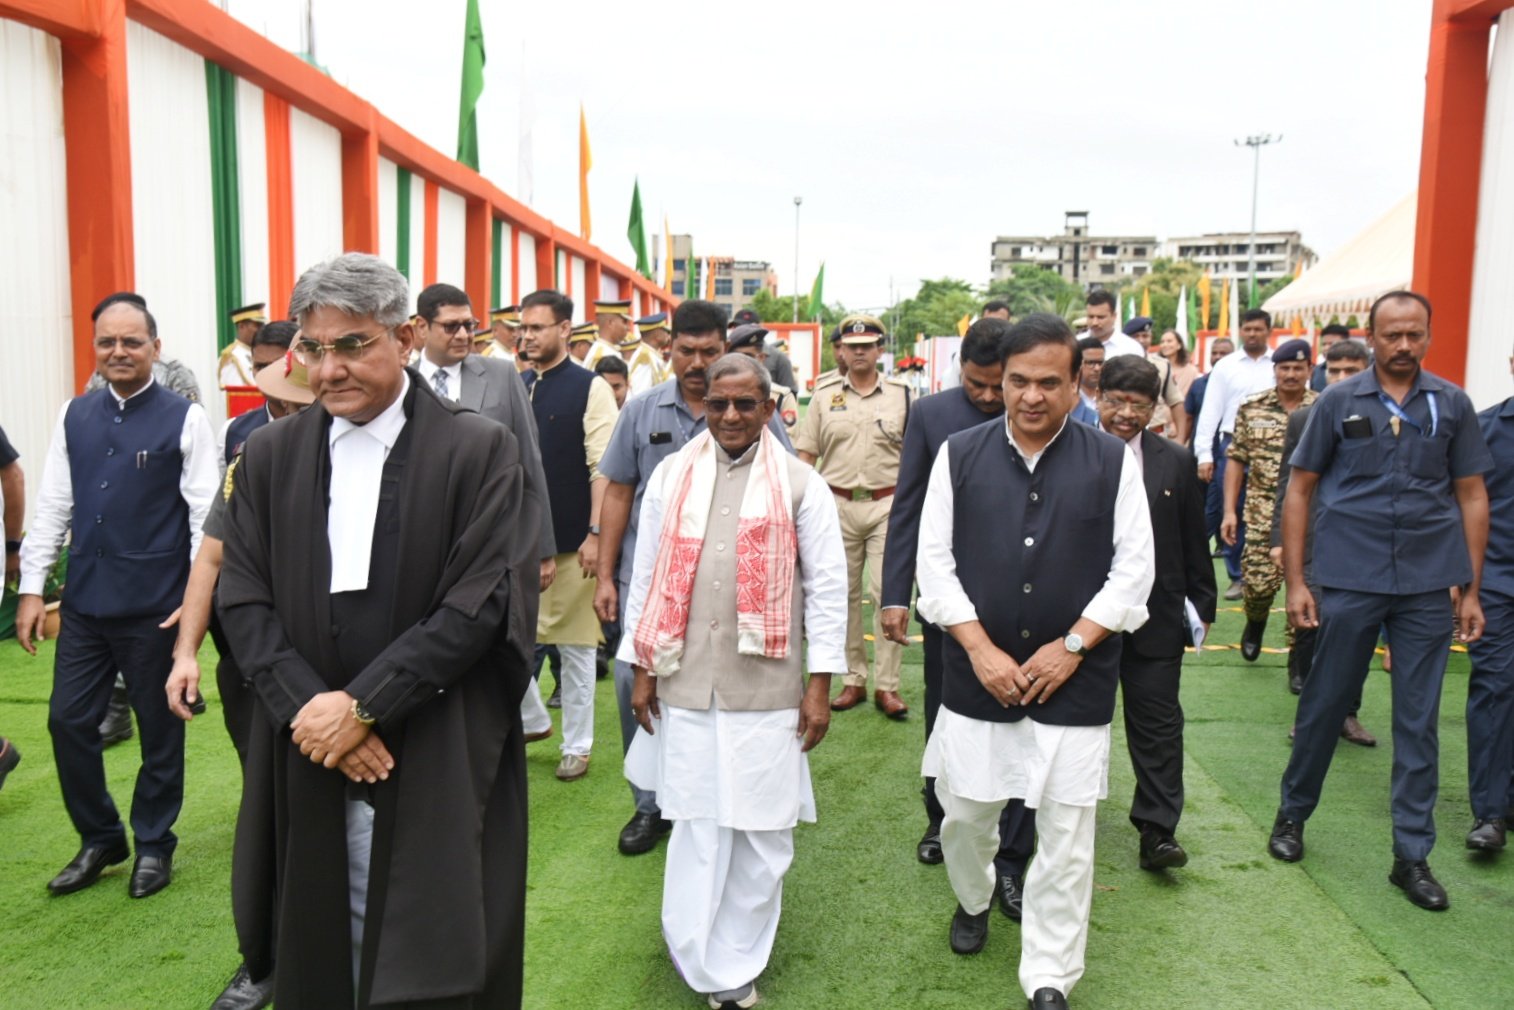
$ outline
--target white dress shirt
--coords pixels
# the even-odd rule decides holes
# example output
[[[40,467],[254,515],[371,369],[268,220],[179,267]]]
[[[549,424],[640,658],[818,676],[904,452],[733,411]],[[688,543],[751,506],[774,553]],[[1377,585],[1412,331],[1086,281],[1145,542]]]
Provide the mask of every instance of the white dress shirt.
[[[1108,338],[1099,338],[1105,350],[1105,361],[1120,355],[1136,355],[1145,356],[1146,351],[1139,342],[1115,328]],[[1077,335],[1079,339],[1093,335],[1088,329]]]
[[[1204,394],[1204,399],[1194,436],[1194,448],[1197,460],[1200,464],[1214,462],[1213,445],[1216,433],[1233,434],[1236,412],[1247,397],[1271,388],[1276,384],[1270,349],[1266,349],[1259,357],[1253,358],[1243,351],[1227,355],[1211,369]]]
[[[1114,556],[1104,585],[1082,610],[1082,616],[1112,632],[1135,631],[1148,620],[1146,605],[1154,579],[1154,552],[1149,511],[1140,464],[1127,446],[1121,471],[1114,512],[1113,533]],[[954,499],[949,460],[949,444],[943,444],[933,465],[922,510],[917,557],[918,606],[922,616],[942,628],[978,620],[976,609],[958,579],[953,551]],[[1010,424],[1006,421],[1006,437],[1032,473],[1046,449],[1065,431],[1070,419],[1064,419],[1063,426],[1042,450],[1028,455],[1014,441]]]
[[[403,405],[409,390],[409,378],[405,374],[399,396],[379,415],[361,426],[341,417],[333,417],[329,435],[331,466],[328,518],[328,536],[332,565],[330,593],[367,589],[374,530],[384,463],[406,423]]]
[[[439,366],[433,363],[423,352],[417,363],[419,372],[431,388],[435,390],[435,373],[439,371],[444,372],[447,377],[447,398],[455,402],[460,399],[461,376],[461,361],[445,366]]]
[[[983,802],[999,802],[1016,796],[1035,809],[1046,799],[1070,806],[1091,806],[1106,797],[1111,727],[1045,725],[1029,718],[1003,723],[970,718],[942,706],[922,761],[922,775],[946,781],[952,794]],[[1104,585],[1083,610],[1082,616],[1114,632],[1137,630],[1147,619],[1146,603],[1154,580],[1154,552],[1149,511],[1140,467],[1127,444],[1116,498],[1113,535],[1114,557]],[[943,444],[932,469],[922,513],[917,564],[920,615],[943,627],[977,620],[976,609],[958,581],[952,547],[954,494],[949,470],[949,444]],[[1006,420],[1006,436],[1032,473],[1046,449],[1027,455],[1014,441],[1012,429]]]
[[[803,632],[807,642],[807,669],[816,672],[839,674],[846,672],[845,643],[845,620],[836,618],[846,612],[848,592],[846,559],[833,492],[812,468],[794,518],[804,599]],[[635,666],[635,631],[645,604],[661,534],[669,475],[676,471],[669,465],[676,455],[659,463],[648,482],[641,507],[635,557],[617,659]]]
[[[58,558],[71,521],[74,499],[66,436],[65,421],[69,405],[65,404],[60,411],[45,462],[33,521],[23,542],[19,593],[41,595],[49,571]],[[179,485],[180,494],[188,508],[191,560],[199,548],[204,520],[220,484],[216,437],[202,405],[191,402],[185,415],[180,437],[182,461]],[[151,388],[154,380],[150,379],[143,389],[124,400],[111,391],[119,406]]]

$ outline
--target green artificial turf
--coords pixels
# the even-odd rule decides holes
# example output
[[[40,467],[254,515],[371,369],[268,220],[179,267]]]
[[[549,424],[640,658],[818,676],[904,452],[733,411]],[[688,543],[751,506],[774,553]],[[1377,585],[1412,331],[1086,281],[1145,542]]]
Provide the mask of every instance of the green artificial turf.
[[[1442,713],[1441,843],[1431,862],[1452,897],[1451,911],[1437,915],[1415,909],[1385,880],[1390,861],[1388,683],[1379,670],[1369,680],[1363,719],[1384,741],[1373,751],[1342,744],[1319,811],[1307,826],[1308,857],[1299,865],[1276,864],[1265,852],[1294,700],[1284,687],[1284,656],[1271,653],[1249,666],[1233,651],[1208,651],[1185,666],[1187,809],[1178,834],[1192,856],[1188,868],[1156,876],[1136,868],[1136,837],[1126,818],[1132,780],[1117,717],[1109,800],[1100,807],[1096,886],[1087,973],[1071,998],[1075,1008],[1190,1007],[1488,1007],[1508,1004],[1507,938],[1514,934],[1514,862],[1471,859],[1460,843],[1467,826],[1464,721],[1466,659],[1453,656]],[[210,712],[189,727],[187,791],[173,886],[143,902],[127,898],[124,867],[78,895],[50,899],[43,885],[78,847],[59,799],[45,724],[52,646],[35,660],[0,642],[0,732],[15,739],[25,757],[0,794],[0,1010],[206,1008],[237,963],[228,899],[229,853],[240,779],[209,677]],[[919,865],[913,851],[924,823],[917,776],[923,729],[919,650],[907,653],[903,693],[916,711],[899,725],[866,706],[835,715],[830,735],[812,757],[820,823],[800,827],[776,949],[759,986],[770,1007],[999,1008],[1024,1005],[1015,977],[1019,929],[994,911],[985,952],[958,958],[946,945],[954,902],[943,868]],[[568,785],[555,780],[556,739],[529,746],[531,821],[525,1004],[532,1008],[690,1008],[704,1004],[681,984],[660,942],[659,919],[664,848],[634,859],[617,854],[615,836],[632,810],[620,766],[613,691],[606,680],[597,689],[595,760],[586,779]],[[137,757],[131,743],[111,749],[107,761],[113,794],[128,803]],[[1222,614],[1212,641],[1235,644],[1242,619],[1234,611]],[[1281,645],[1282,614],[1278,614],[1267,644]]]

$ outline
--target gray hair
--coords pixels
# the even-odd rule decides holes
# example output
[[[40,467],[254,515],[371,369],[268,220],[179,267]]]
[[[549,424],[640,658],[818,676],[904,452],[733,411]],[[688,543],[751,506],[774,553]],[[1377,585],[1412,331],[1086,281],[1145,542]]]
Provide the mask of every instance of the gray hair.
[[[383,326],[393,327],[405,322],[409,315],[408,285],[404,276],[379,257],[364,253],[348,252],[312,267],[302,274],[292,292],[289,309],[291,317],[303,325],[310,313],[319,308],[331,308],[355,317],[370,317]]]
[[[717,380],[729,376],[750,375],[756,377],[764,400],[772,398],[771,377],[764,364],[753,357],[744,354],[732,352],[724,355],[710,366],[706,374],[707,388],[712,387]]]

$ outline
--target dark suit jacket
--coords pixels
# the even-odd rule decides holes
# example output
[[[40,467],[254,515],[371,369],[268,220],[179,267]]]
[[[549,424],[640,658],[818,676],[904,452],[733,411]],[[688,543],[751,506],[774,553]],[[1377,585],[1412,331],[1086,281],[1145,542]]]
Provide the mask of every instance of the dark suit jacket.
[[[973,405],[960,386],[918,399],[912,406],[902,448],[894,501],[890,512],[883,569],[882,605],[909,607],[915,574],[919,527],[928,480],[939,448],[949,436],[992,420],[1003,424],[1003,414],[987,415]]]
[[[525,496],[539,502],[542,519],[539,558],[543,560],[556,556],[550,506],[534,416],[524,383],[512,363],[471,354],[461,362],[461,379],[458,404],[500,423],[517,436],[525,475]]]
[[[1217,590],[1207,537],[1204,510],[1204,488],[1197,479],[1195,462],[1188,450],[1162,436],[1147,431],[1142,433],[1143,476],[1151,512],[1156,574],[1148,604],[1149,620],[1128,638],[1127,645],[1137,654],[1155,659],[1181,656],[1186,640],[1185,598],[1192,601],[1202,620],[1212,622],[1215,618]]]

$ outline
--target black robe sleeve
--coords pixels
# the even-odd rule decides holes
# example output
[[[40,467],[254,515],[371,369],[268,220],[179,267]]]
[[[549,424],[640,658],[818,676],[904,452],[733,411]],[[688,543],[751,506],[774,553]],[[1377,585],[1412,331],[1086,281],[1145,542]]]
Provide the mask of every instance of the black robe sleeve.
[[[255,686],[277,729],[286,727],[312,697],[329,689],[317,671],[294,649],[276,612],[269,540],[271,457],[268,453],[244,453],[235,473],[236,490],[227,503],[222,570],[217,592],[219,618],[245,677]]]

